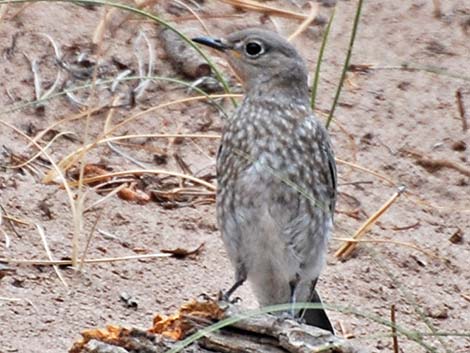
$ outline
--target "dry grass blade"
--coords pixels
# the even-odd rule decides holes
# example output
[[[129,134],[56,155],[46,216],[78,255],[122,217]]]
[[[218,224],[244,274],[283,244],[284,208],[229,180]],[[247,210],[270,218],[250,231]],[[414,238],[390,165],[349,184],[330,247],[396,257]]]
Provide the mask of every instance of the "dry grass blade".
[[[166,196],[178,195],[197,196],[215,196],[215,192],[213,191],[204,191],[199,189],[193,188],[183,188],[179,187],[171,190],[159,191],[161,190],[153,190],[151,191],[159,195]]]
[[[110,173],[102,175],[87,178],[83,178],[82,183],[87,184],[109,179],[113,177],[131,175],[154,174],[162,174],[177,177],[191,181],[197,184],[202,185],[211,190],[216,190],[216,187],[214,185],[203,180],[190,175],[170,171],[155,169],[137,169],[135,170],[130,170]],[[67,184],[72,187],[77,186],[79,182],[71,182]]]
[[[360,243],[379,243],[392,244],[396,245],[410,248],[420,252],[431,258],[439,260],[444,262],[445,264],[450,263],[450,260],[444,257],[442,257],[430,251],[424,249],[412,243],[392,240],[386,239],[359,239],[349,238],[337,237],[333,237],[333,240],[345,242]]]
[[[335,159],[337,163],[346,165],[352,168],[360,170],[368,173],[369,174],[373,175],[378,178],[386,182],[390,185],[392,186],[396,186],[398,184],[397,183],[383,175],[379,173],[366,168],[354,163],[349,162],[341,159],[335,158]]]
[[[30,164],[42,154],[42,151],[38,151],[31,157],[25,161],[14,165],[13,165],[7,167],[11,169],[16,169],[24,167]],[[63,136],[70,135],[77,135],[73,132],[71,132],[65,131],[67,132],[61,132],[54,136],[47,144],[42,150],[47,151],[55,141],[59,138]]]
[[[61,124],[81,119],[86,117],[88,114],[93,115],[93,114],[98,112],[102,109],[101,107],[97,107],[83,112],[81,112],[73,116],[59,120],[56,122],[50,125],[45,129],[38,133],[27,146],[28,147],[32,146],[35,142],[37,142],[44,136],[49,132],[54,129]]]
[[[462,89],[458,89],[456,92],[456,96],[457,104],[459,112],[462,122],[462,126],[463,132],[465,132],[469,129],[468,124],[466,112],[463,100],[463,96]]]
[[[240,97],[243,95],[235,94],[218,94],[216,95],[208,95],[191,97],[163,103],[159,105],[138,113],[117,124],[110,129],[106,130],[106,134],[110,134],[122,127],[133,121],[139,117],[159,109],[178,104],[195,101],[206,100],[216,98],[229,98]],[[112,139],[108,140],[102,140],[106,136],[102,136],[94,142],[84,146],[73,152],[62,159],[57,165],[61,168],[50,170],[43,179],[43,182],[47,184],[53,182],[57,177],[59,170],[62,175],[81,158],[84,153],[98,144],[108,141],[112,141]]]
[[[97,215],[89,234],[89,235],[87,238],[86,244],[80,262],[79,268],[80,272],[82,270],[85,263],[85,258],[88,252],[89,246],[95,230],[102,213],[103,212],[99,212]]]
[[[53,93],[59,84],[61,80],[61,72],[60,68],[57,72],[56,78],[53,84],[40,98],[42,100],[46,99],[53,94]],[[45,33],[40,33],[42,36],[49,40],[50,43],[54,50],[56,62],[60,62],[62,59],[62,55],[58,46],[51,36]]]
[[[174,1],[179,5],[183,7],[191,13],[197,20],[200,24],[202,28],[203,28],[207,35],[210,35],[210,32],[208,28],[205,24],[201,17],[197,14],[197,12],[193,10],[190,6],[186,5],[184,2],[177,0]]]
[[[36,223],[36,228],[38,232],[39,233],[49,260],[52,262],[54,261],[53,257],[48,245],[44,231],[43,227],[41,225],[37,224]],[[69,287],[68,286],[58,268],[55,264],[53,268],[60,280],[67,289]]]
[[[113,196],[117,194],[122,190],[128,186],[127,182],[125,182],[119,186],[107,194],[107,195],[93,203],[93,204],[84,209],[83,213],[90,212],[88,211],[92,210],[102,203],[109,199]],[[95,189],[107,184],[119,182],[123,182],[120,180],[111,180],[113,181],[106,182],[95,187]]]
[[[52,165],[55,172],[64,186],[67,192],[68,197],[72,212],[75,217],[76,212],[74,199],[74,195],[68,185],[64,175],[59,167],[52,158],[37,142],[33,140],[27,135],[13,125],[2,120],[0,120],[0,124],[2,124],[10,128],[30,142],[33,145],[47,158]]]
[[[41,77],[39,72],[38,61],[35,59],[30,60],[25,53],[25,57],[30,61],[31,69],[31,70],[33,74],[34,81],[34,85],[36,100],[40,100],[42,95],[41,92],[42,82]]]
[[[139,75],[144,78],[141,79],[139,85],[133,90],[136,99],[140,98],[145,92],[151,80],[150,78],[153,76],[154,64],[155,59],[154,54],[155,51],[152,45],[144,31],[140,31],[138,36],[133,45],[134,53],[135,57],[137,58],[138,64]],[[143,55],[140,50],[141,42],[144,41],[147,48],[147,53],[148,61],[147,68],[148,66],[147,73],[144,72],[145,63],[144,65]]]
[[[38,309],[31,300],[24,298],[3,297],[2,297],[0,297],[0,301],[19,302],[24,301],[33,307],[37,314],[39,312]]]
[[[101,16],[101,18],[93,34],[92,43],[96,45],[103,42],[104,35],[109,21],[116,9],[108,9],[106,7]]]
[[[86,264],[91,264],[106,263],[122,261],[148,259],[157,258],[172,257],[172,254],[158,253],[154,253],[152,254],[133,255],[127,256],[117,257],[113,257],[97,259],[85,259],[83,262]],[[26,265],[54,266],[68,266],[72,265],[72,260],[30,260],[14,259],[0,258],[0,262],[11,264]]]
[[[391,323],[392,323],[391,327],[392,333],[393,351],[394,353],[398,353],[400,352],[398,344],[398,338],[396,328],[396,313],[395,306],[394,303],[391,307]]]
[[[309,2],[310,8],[310,12],[308,16],[299,26],[296,30],[296,31],[291,34],[288,38],[289,41],[292,41],[294,39],[304,31],[308,28],[308,27],[315,19],[319,11],[319,7],[318,3],[315,3]]]
[[[386,212],[390,207],[406,189],[400,186],[396,193],[376,212],[356,231],[352,238],[355,239],[359,239],[363,237],[365,233],[369,230],[371,226],[375,224],[382,214]],[[335,256],[342,259],[346,259],[352,252],[355,248],[358,242],[351,242],[349,241],[340,248],[335,254]]]
[[[434,159],[430,157],[425,156],[424,153],[415,150],[407,149],[402,149],[402,151],[407,153],[411,155],[415,159],[417,164],[421,165],[421,166],[429,171],[440,170],[438,169],[446,168],[453,169],[466,176],[470,178],[470,169],[463,165],[457,163],[453,161],[445,159]]]
[[[131,162],[139,167],[143,169],[148,169],[148,167],[143,163],[135,159],[124,152],[109,141],[105,142],[111,150],[125,159]],[[106,136],[111,129],[111,124],[113,116],[115,111],[115,107],[119,105],[120,97],[116,96],[113,100],[112,107],[109,111],[105,121],[103,135]],[[146,86],[149,81],[141,81],[138,87],[134,90],[135,92],[139,90],[139,86],[144,92]],[[144,39],[148,42],[146,35]],[[138,96],[141,93],[137,93]],[[140,34],[139,37],[140,39]],[[140,57],[139,60],[140,62]],[[140,63],[139,66],[140,68]]]
[[[294,19],[305,20],[309,16],[303,14],[274,7],[261,4],[258,2],[250,0],[219,0],[220,1],[232,5],[236,7],[259,12],[266,13],[266,14],[281,17]]]

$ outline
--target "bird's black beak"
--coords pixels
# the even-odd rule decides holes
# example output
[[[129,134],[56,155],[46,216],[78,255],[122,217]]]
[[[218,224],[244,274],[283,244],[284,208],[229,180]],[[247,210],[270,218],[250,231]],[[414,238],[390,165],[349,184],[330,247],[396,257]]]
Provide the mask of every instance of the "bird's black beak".
[[[220,51],[224,51],[231,48],[227,45],[222,42],[222,40],[208,37],[196,37],[198,38],[193,38],[192,41],[201,44],[205,45],[218,50]]]

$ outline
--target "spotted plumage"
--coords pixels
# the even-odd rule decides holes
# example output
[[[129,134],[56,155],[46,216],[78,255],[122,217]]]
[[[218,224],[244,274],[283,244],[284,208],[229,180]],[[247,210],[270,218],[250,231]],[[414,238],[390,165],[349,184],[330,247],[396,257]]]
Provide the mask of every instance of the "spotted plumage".
[[[336,197],[336,170],[332,146],[327,131],[315,117],[310,107],[307,83],[307,70],[302,59],[292,45],[274,33],[258,29],[249,29],[232,34],[224,40],[201,38],[195,40],[224,51],[235,72],[243,81],[246,91],[245,98],[232,117],[226,122],[217,159],[217,219],[227,251],[235,269],[236,283],[227,293],[229,295],[248,278],[250,282],[261,306],[283,303],[320,301],[314,288],[325,261],[328,238],[331,231]],[[333,331],[324,310],[308,310],[302,314],[307,322]]]

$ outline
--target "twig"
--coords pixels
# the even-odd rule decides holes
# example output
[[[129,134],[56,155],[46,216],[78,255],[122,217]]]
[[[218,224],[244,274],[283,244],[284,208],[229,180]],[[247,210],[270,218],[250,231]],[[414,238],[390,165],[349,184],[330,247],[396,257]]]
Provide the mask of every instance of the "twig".
[[[386,239],[358,239],[350,238],[334,237],[331,239],[344,242],[365,243],[387,243],[407,247],[411,248],[420,252],[431,258],[440,260],[447,264],[450,263],[450,260],[444,257],[442,257],[436,254],[426,250],[412,243],[398,241]]]
[[[351,332],[350,331],[346,325],[341,319],[339,322],[339,324],[343,337],[346,339],[350,339],[355,338],[355,334]]]
[[[24,301],[28,303],[28,304],[32,306],[36,313],[40,312],[38,310],[38,309],[31,300],[25,298],[21,298],[5,297],[0,297],[0,300],[13,302],[17,302]]]
[[[107,25],[116,9],[111,9],[105,8],[102,14],[99,22],[93,34],[92,41],[93,44],[97,45],[102,43],[107,26]]]
[[[375,176],[380,179],[386,182],[390,185],[395,186],[396,184],[395,182],[385,176],[384,176],[379,173],[354,163],[349,162],[338,158],[335,158],[335,159],[337,163],[346,165],[355,169],[357,169],[368,173]]]
[[[434,159],[426,156],[422,153],[418,151],[409,149],[402,149],[402,151],[411,155],[415,159],[417,163],[429,171],[438,170],[442,168],[448,168],[453,169],[470,178],[470,168],[464,166],[452,161],[443,159]]]
[[[77,211],[75,204],[74,195],[71,190],[67,183],[67,181],[64,174],[59,167],[52,158],[37,142],[33,140],[27,135],[22,131],[17,128],[13,125],[5,121],[0,119],[0,123],[8,127],[23,137],[31,143],[43,153],[45,157],[49,160],[52,165],[53,169],[56,173],[55,176],[59,178],[66,191],[71,209],[73,217],[76,217]]]
[[[84,259],[83,262],[87,264],[107,263],[112,262],[132,260],[137,260],[155,258],[172,257],[172,254],[158,253],[154,253],[152,254],[148,254],[134,255],[119,257],[115,257],[96,259]],[[14,259],[0,258],[0,262],[12,264],[27,265],[53,266],[68,266],[72,265],[72,260],[28,260]]]
[[[315,19],[318,13],[319,7],[318,3],[315,3],[309,2],[310,10],[310,12],[308,16],[299,26],[288,38],[288,41],[291,41],[300,34],[308,28],[308,27]]]
[[[123,189],[127,187],[128,187],[127,181],[125,179],[124,181],[120,180],[113,180],[106,182],[95,187],[95,189],[97,189],[107,184],[114,184],[118,182],[123,182],[122,184],[107,194],[107,195],[93,203],[93,204],[84,209],[83,212],[84,213],[88,212],[107,200],[113,196],[118,193]]]
[[[115,111],[115,107],[119,105],[120,100],[120,96],[115,96],[112,102],[112,107],[109,111],[106,118],[103,131],[103,135],[105,136],[112,130],[111,125],[112,120]],[[130,156],[114,145],[111,141],[107,141],[106,143],[110,149],[122,157],[126,159],[143,169],[148,169],[148,166]],[[140,62],[139,64],[139,71],[140,69]],[[141,83],[142,84],[143,80]]]
[[[386,212],[390,207],[398,198],[405,190],[405,186],[400,186],[393,196],[376,212],[356,231],[352,238],[355,239],[359,239],[363,237],[365,233],[369,230],[371,226],[375,224],[382,214]],[[336,257],[344,259],[350,255],[355,248],[357,244],[356,242],[348,242],[341,247],[335,254]]]
[[[110,142],[108,140],[107,144],[110,149],[117,154],[136,165],[141,168],[143,169],[147,169],[149,168],[146,164],[139,161],[127,154]]]
[[[48,245],[44,231],[43,227],[41,225],[37,224],[36,223],[36,228],[38,232],[39,233],[44,246],[45,250],[50,261],[53,262],[53,257]],[[66,288],[68,288],[68,286],[59,270],[59,268],[55,265],[53,265],[54,270],[61,281]]]
[[[13,217],[9,215],[5,208],[0,203],[0,207],[3,212],[3,213],[0,214],[0,220],[6,219],[7,220],[10,227],[15,235],[19,238],[23,238],[21,237],[23,236],[18,233],[14,224],[14,222],[25,225],[32,225],[32,224],[25,221],[20,220]],[[1,221],[0,223],[1,225]]]
[[[222,2],[230,4],[236,7],[254,11],[261,12],[271,15],[275,15],[281,17],[305,20],[309,16],[303,14],[290,11],[270,6],[264,5],[256,1],[250,0],[219,0]]]
[[[468,125],[465,107],[463,101],[463,97],[462,90],[460,87],[456,92],[456,96],[457,104],[459,112],[462,122],[462,126],[463,132],[466,132],[468,129]]]
[[[80,261],[79,269],[80,271],[83,269],[85,258],[87,254],[89,246],[90,243],[97,225],[100,218],[102,214],[102,209],[97,215],[89,234],[85,247],[83,254]]]
[[[66,172],[72,165],[76,163],[83,153],[100,143],[107,141],[98,139],[98,140],[85,146],[63,158],[58,165],[63,169],[56,169],[57,166],[53,163],[54,169],[49,171],[42,181],[47,184],[53,182],[58,173]],[[143,115],[161,108],[176,104],[194,101],[205,100],[212,98],[241,96],[239,95],[224,94],[220,95],[189,97],[170,102],[163,103],[159,105],[138,113],[113,126],[110,130],[106,130],[107,134],[110,134],[130,122]],[[10,127],[24,136],[29,140],[31,140],[28,136],[21,132],[16,128],[9,124],[0,120],[0,122]]]
[[[189,180],[193,182],[204,186],[211,190],[215,190],[216,186],[203,180],[192,176],[176,172],[154,169],[138,169],[136,170],[130,170],[110,173],[87,178],[83,178],[82,183],[84,184],[93,183],[97,181],[104,180],[117,176],[129,175],[152,174],[161,174],[173,176]],[[78,182],[69,182],[68,185],[74,187],[72,186],[77,186]]]
[[[208,28],[205,24],[201,17],[197,14],[197,12],[193,10],[190,6],[186,5],[184,2],[177,0],[174,1],[189,11],[196,19],[200,24],[202,28],[203,28],[207,35],[210,35],[210,32]]]
[[[450,72],[445,68],[435,66],[427,65],[421,65],[413,63],[405,62],[399,65],[386,65],[384,66],[372,64],[351,64],[348,69],[350,71],[359,71],[366,72],[370,70],[394,70],[417,71],[421,71],[434,74],[441,75],[465,81],[470,81],[470,77],[462,73],[456,73]]]
[[[392,322],[391,329],[392,333],[393,351],[395,353],[399,353],[398,339],[397,335],[396,326],[396,321],[395,314],[396,316],[395,306],[393,303],[391,306],[391,324]]]
[[[44,153],[40,150],[37,152],[31,157],[25,161],[18,164],[8,166],[8,168],[13,169],[17,169],[22,168],[28,165],[33,162]],[[48,150],[55,141],[56,140],[62,136],[71,135],[77,135],[73,132],[65,131],[66,132],[61,132],[55,135],[46,145],[43,149],[44,151]]]

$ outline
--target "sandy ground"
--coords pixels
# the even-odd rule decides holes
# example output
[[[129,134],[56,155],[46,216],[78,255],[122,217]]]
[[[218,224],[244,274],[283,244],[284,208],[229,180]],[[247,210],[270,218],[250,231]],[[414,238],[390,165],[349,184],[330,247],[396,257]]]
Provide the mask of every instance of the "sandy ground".
[[[470,112],[469,60],[470,46],[470,4],[463,1],[444,1],[441,18],[434,17],[432,1],[416,0],[403,2],[365,1],[351,64],[374,64],[368,71],[349,72],[331,130],[337,157],[377,173],[393,183],[371,173],[339,163],[339,198],[334,237],[331,242],[328,263],[318,286],[327,304],[340,307],[351,306],[365,315],[357,316],[331,311],[331,317],[340,335],[342,324],[357,342],[373,352],[392,352],[390,329],[374,321],[371,317],[389,318],[391,304],[396,306],[397,323],[408,330],[448,333],[439,337],[426,336],[421,340],[439,352],[470,353],[470,198],[469,194],[470,132],[464,132],[456,101],[456,91],[462,89],[463,103]],[[193,249],[204,243],[203,251],[184,259],[160,258],[87,265],[79,272],[67,267],[59,270],[68,286],[64,286],[50,266],[8,264],[11,271],[0,271],[0,352],[66,352],[83,329],[113,324],[149,327],[154,313],[170,313],[188,299],[230,287],[232,273],[214,219],[214,205],[210,197],[187,198],[176,201],[157,199],[141,205],[114,196],[83,217],[84,227],[78,242],[81,254],[96,218],[100,216],[86,256],[92,258],[127,256],[176,248]],[[82,52],[93,62],[101,51],[99,77],[111,78],[126,68],[137,71],[136,51],[148,63],[145,40],[136,40],[142,30],[156,50],[156,75],[181,78],[166,61],[156,27],[151,22],[117,11],[109,15],[109,25],[99,49],[90,44],[105,9],[80,7],[67,4],[37,3],[22,9],[11,5],[0,25],[0,92],[1,120],[32,136],[64,118],[76,116],[85,109],[63,95],[47,101],[42,108],[27,107],[13,112],[10,108],[36,99],[30,61],[37,60],[44,93],[52,86],[58,70],[49,41],[41,33],[48,34],[56,43],[70,63]],[[68,258],[72,250],[73,218],[67,193],[56,184],[44,184],[41,179],[51,166],[36,161],[31,167],[8,168],[19,162],[10,156],[30,157],[36,152],[23,137],[1,123],[0,204],[5,212],[31,225],[12,224],[4,217],[1,226],[1,258],[24,260],[48,258],[36,225],[42,227],[54,259]],[[217,139],[170,139],[136,138],[118,147],[150,168],[193,173],[213,182]],[[117,130],[114,135],[153,133],[183,133],[220,134],[223,119],[211,105],[198,101],[154,109]],[[338,1],[322,72],[317,107],[320,120],[329,111],[344,60],[357,1]],[[271,18],[253,12],[245,13],[214,1],[205,1],[199,13],[212,34],[220,36],[247,25],[261,25],[289,35],[300,21]],[[111,124],[160,104],[194,95],[175,83],[151,83],[135,104],[116,108]],[[343,238],[350,236],[395,193],[399,184],[408,189],[369,232],[366,239],[391,240],[384,243],[363,243],[349,260],[342,262],[333,257]],[[80,147],[86,137],[86,119],[82,118],[57,124],[40,142],[43,147],[58,133],[68,133],[54,139],[48,151],[56,162]],[[100,163],[113,172],[140,168],[102,144],[93,148],[84,158],[85,163]],[[160,1],[155,10],[185,33],[204,33],[190,13]],[[294,41],[314,72],[323,29],[314,25]],[[112,94],[103,88],[93,106],[105,106],[89,118],[88,142],[95,140],[103,131]],[[178,186],[178,180],[149,174],[139,179],[137,187],[147,191]],[[462,171],[420,163],[409,151],[462,166]],[[399,337],[401,352],[424,352],[425,348],[405,337]],[[85,83],[63,71],[57,91]],[[248,284],[238,292],[245,307],[256,306]],[[214,58],[236,91],[240,89],[220,58]],[[85,207],[104,197],[93,190],[87,189]],[[138,302],[138,308],[127,307],[120,297],[125,292]],[[123,103],[134,83],[120,84]],[[333,8],[320,5],[320,14],[327,19]],[[83,90],[75,93],[75,98],[86,103],[87,93]],[[464,238],[455,244],[448,239],[457,232]],[[405,70],[399,67],[403,64],[431,70]],[[223,103],[228,113],[233,109],[229,101]],[[308,11],[289,4],[293,11]],[[397,242],[414,244],[415,249]],[[457,332],[468,336],[448,335]]]

